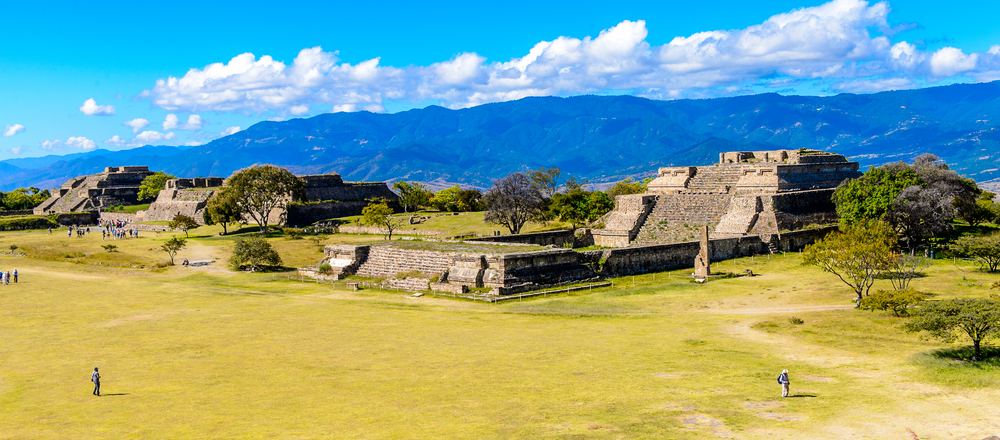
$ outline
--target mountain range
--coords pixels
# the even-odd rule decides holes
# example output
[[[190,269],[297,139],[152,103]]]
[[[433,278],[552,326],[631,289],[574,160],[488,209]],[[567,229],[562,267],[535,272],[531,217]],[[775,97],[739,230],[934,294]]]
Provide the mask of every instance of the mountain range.
[[[0,160],[0,191],[25,186],[54,187],[75,176],[100,172],[105,166],[144,165],[182,177],[227,176],[238,169],[257,163],[270,163],[287,167],[298,174],[339,173],[347,180],[381,181],[417,180],[438,188],[455,184],[480,188],[513,171],[552,166],[596,184],[650,176],[661,166],[704,165],[714,163],[722,151],[811,148],[845,154],[867,166],[908,159],[925,152],[936,153],[961,173],[978,181],[1000,180],[1000,81],[858,95],[844,94],[826,97],[765,94],[712,99],[660,101],[628,96],[535,97],[456,110],[434,106],[391,114],[362,112],[324,114],[306,119],[260,122],[247,129],[196,147],[147,146],[123,151],[98,150],[70,155]]]

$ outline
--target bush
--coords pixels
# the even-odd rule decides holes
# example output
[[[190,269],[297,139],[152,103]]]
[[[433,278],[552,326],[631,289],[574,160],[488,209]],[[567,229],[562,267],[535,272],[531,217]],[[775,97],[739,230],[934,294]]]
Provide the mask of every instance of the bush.
[[[892,310],[896,317],[903,316],[908,314],[908,309],[926,299],[927,295],[916,291],[913,289],[906,289],[904,290],[894,291],[881,290],[862,299],[859,304],[859,307],[870,311],[879,310]]]
[[[332,273],[333,269],[331,265],[327,263],[324,263],[318,267],[319,272],[325,274],[327,274]]]
[[[789,323],[793,325],[799,325],[804,324],[804,320],[800,318],[793,316],[788,318]]]
[[[29,215],[31,216],[13,216],[0,219],[0,230],[17,230],[40,229],[45,229],[49,227],[57,227],[60,225],[51,217]]]
[[[290,239],[295,240],[299,240],[303,238],[303,230],[296,228],[285,228],[283,232]]]
[[[280,266],[282,263],[281,257],[263,237],[258,235],[246,237],[240,237],[235,240],[233,253],[229,261],[230,267],[236,270],[248,269],[254,271]]]
[[[117,252],[117,246],[112,244],[108,244],[101,246],[108,252]]]

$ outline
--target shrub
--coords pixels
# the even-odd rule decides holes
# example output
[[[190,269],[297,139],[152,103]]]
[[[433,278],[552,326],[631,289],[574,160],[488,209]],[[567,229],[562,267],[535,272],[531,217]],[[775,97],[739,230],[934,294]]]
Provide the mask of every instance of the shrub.
[[[290,239],[295,240],[299,240],[303,238],[303,233],[302,229],[294,228],[285,228],[283,232]]]
[[[249,269],[253,271],[279,266],[282,264],[281,257],[263,237],[258,235],[246,237],[240,237],[235,240],[233,252],[229,262],[231,268],[238,270]]]
[[[800,318],[793,316],[788,318],[789,323],[793,325],[799,325],[804,324],[804,320]]]
[[[333,269],[331,265],[327,263],[324,263],[318,267],[319,272],[325,274],[331,273]]]
[[[102,246],[107,252],[117,252],[117,246],[112,244],[107,244]]]
[[[897,316],[908,315],[908,309],[926,299],[927,295],[916,291],[913,289],[897,290],[881,290],[862,299],[859,304],[859,307],[870,311],[879,310],[891,310]]]

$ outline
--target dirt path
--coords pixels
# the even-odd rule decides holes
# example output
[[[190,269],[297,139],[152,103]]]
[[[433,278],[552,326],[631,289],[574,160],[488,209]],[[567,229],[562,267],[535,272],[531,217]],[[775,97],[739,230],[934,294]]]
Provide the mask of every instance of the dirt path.
[[[743,308],[721,309],[706,309],[701,311],[705,313],[719,314],[746,315],[780,314],[785,313],[797,313],[823,311],[845,310],[854,309],[855,305],[820,305],[816,306],[802,306],[790,307],[768,308]]]

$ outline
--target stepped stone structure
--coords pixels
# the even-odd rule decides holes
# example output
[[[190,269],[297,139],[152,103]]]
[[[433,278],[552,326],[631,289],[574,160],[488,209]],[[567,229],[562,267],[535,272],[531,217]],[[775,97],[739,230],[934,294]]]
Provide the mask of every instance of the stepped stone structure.
[[[76,212],[98,211],[105,207],[117,205],[133,205],[137,203],[137,197],[142,180],[153,173],[145,166],[123,166],[119,167],[106,167],[103,173],[73,178],[66,182],[45,201],[32,211],[37,215]]]
[[[712,238],[740,237],[747,235],[758,235],[770,244],[781,231],[797,230],[811,224],[827,224],[836,221],[835,208],[831,199],[833,191],[843,180],[860,176],[859,163],[848,161],[844,156],[815,150],[778,150],[766,151],[720,153],[719,163],[711,166],[660,168],[656,179],[650,182],[646,194],[616,197],[616,208],[605,219],[605,229],[591,231],[596,245],[612,247],[674,243],[698,240],[698,231],[707,226]]]
[[[286,208],[274,213],[271,217],[286,225],[302,226],[326,219],[360,214],[371,198],[385,198],[395,205],[399,197],[383,182],[344,182],[339,174],[331,174],[298,176],[305,181],[306,203],[291,203]],[[60,213],[100,211],[109,206],[138,204],[137,196],[142,180],[153,173],[145,166],[126,166],[122,167],[107,167],[103,173],[75,178],[68,181],[50,198],[34,209],[34,213],[38,215]],[[178,214],[190,216],[200,223],[203,222],[204,210],[210,197],[224,185],[224,178],[218,177],[167,180],[165,188],[147,210],[137,212],[132,220],[137,222],[170,220]]]

